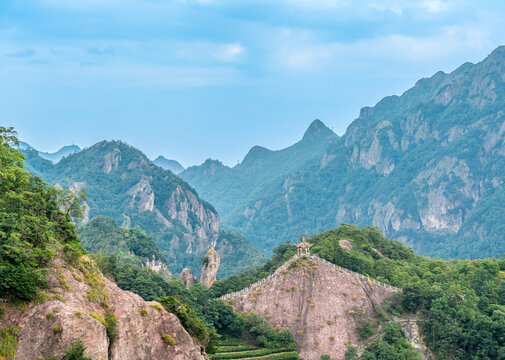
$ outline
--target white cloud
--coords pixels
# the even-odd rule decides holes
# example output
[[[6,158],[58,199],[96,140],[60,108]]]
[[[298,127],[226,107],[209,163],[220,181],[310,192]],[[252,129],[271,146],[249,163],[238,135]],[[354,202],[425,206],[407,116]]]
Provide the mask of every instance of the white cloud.
[[[216,51],[212,53],[212,57],[220,61],[227,62],[232,62],[237,61],[244,52],[245,48],[241,44],[237,43],[227,44],[220,46]]]
[[[425,9],[429,12],[432,13],[436,13],[443,12],[449,10],[449,4],[440,0],[426,0],[421,3],[421,7]]]
[[[350,5],[348,0],[283,0],[284,3],[295,5],[313,8],[334,9]]]
[[[350,43],[343,43],[337,42],[325,43],[318,41],[316,37],[300,36],[300,32],[284,29],[277,43],[278,48],[274,56],[275,62],[280,70],[297,71],[323,71],[340,66],[352,66],[356,63],[387,60],[394,61],[398,60],[415,62],[448,58],[458,54],[463,54],[492,47],[492,42],[489,38],[490,33],[485,27],[456,25],[441,27],[434,36],[409,36],[401,34],[392,34],[377,38],[360,40]]]

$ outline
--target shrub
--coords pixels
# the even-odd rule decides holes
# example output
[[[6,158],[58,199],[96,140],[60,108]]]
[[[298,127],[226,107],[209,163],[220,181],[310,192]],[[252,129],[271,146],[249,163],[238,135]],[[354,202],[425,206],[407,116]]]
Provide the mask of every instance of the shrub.
[[[330,360],[330,355],[326,354],[322,354],[324,355],[321,355],[320,359],[323,360]]]
[[[45,316],[48,321],[51,321],[53,318],[53,313],[47,313]]]
[[[166,344],[173,346],[177,345],[177,343],[176,341],[171,335],[167,334],[162,334],[161,337],[162,341]]]
[[[63,330],[62,326],[58,325],[53,328],[53,332],[55,335],[60,334]]]
[[[0,330],[0,358],[5,357],[6,359],[15,357],[17,345],[18,343],[17,336],[19,332],[19,328],[16,326],[11,326],[13,327],[4,328]]]
[[[148,310],[145,308],[140,310],[140,315],[143,316],[143,317],[148,315]]]
[[[330,336],[329,339],[330,341],[334,341],[335,339],[335,337],[334,336]]]
[[[163,311],[163,307],[161,305],[157,304],[150,304],[149,306],[159,311]]]
[[[119,332],[119,330],[117,326],[118,322],[117,318],[114,314],[110,313],[107,313],[105,320],[106,331],[107,337],[108,337],[110,342],[109,346],[113,344]]]
[[[99,313],[95,312],[92,312],[88,314],[101,324],[105,326],[106,324],[104,316]]]
[[[330,325],[334,324],[333,323],[333,321],[331,320],[327,320],[327,324]]]
[[[83,313],[79,311],[76,311],[75,313],[74,311],[74,315],[79,318],[81,318],[82,314]]]
[[[63,353],[63,357],[62,360],[91,360],[91,358],[83,356],[86,349],[81,340],[79,339],[75,339],[77,340],[72,341],[70,348],[69,348]]]
[[[364,340],[368,338],[373,335],[374,331],[373,330],[373,323],[371,319],[365,319],[361,321],[361,322],[357,327],[357,332],[359,336],[360,340]]]
[[[345,354],[345,359],[348,360],[358,360],[358,352],[356,347],[352,346],[350,346],[347,350]]]

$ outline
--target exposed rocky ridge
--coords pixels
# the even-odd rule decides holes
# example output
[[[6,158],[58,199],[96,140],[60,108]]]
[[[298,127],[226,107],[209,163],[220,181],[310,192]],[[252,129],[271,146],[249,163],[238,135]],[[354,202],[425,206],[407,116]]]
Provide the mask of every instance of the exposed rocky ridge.
[[[440,72],[428,79],[423,79],[401,96],[386,97],[375,106],[363,108],[358,119],[353,121],[342,138],[334,141],[319,153],[317,158],[290,172],[275,178],[252,194],[243,207],[224,218],[226,226],[239,230],[251,238],[257,246],[268,249],[278,244],[277,239],[295,238],[297,234],[304,232],[315,233],[346,223],[362,226],[371,224],[379,228],[389,237],[398,239],[425,255],[448,257],[475,257],[501,256],[505,250],[505,229],[500,225],[505,211],[499,204],[505,199],[505,61],[505,47],[500,47],[479,64],[465,64],[449,74]],[[210,199],[223,194],[211,189],[206,189],[205,196]],[[206,185],[187,177],[197,189],[204,189]],[[268,167],[256,171],[269,172]],[[229,198],[232,208],[235,199]]]
[[[202,282],[205,286],[209,287],[216,281],[219,268],[220,264],[220,257],[217,251],[216,252],[213,248],[208,251],[203,259],[203,266],[202,266],[200,282]]]
[[[90,301],[91,295],[94,288],[89,285],[84,274],[79,270],[65,267],[57,259],[48,276],[49,294],[58,294],[39,304],[30,303],[25,309],[7,305],[5,315],[0,321],[0,328],[16,325],[19,329],[17,352],[15,359],[22,360],[31,360],[53,354],[59,356],[69,345],[73,339],[80,338],[87,349],[85,354],[93,359],[113,359],[117,360],[132,359],[146,359],[203,360],[204,356],[201,348],[183,328],[176,316],[162,309],[158,303],[145,301],[138,295],[119,289],[117,285],[98,274],[104,285],[103,289],[108,295],[108,305],[110,310],[118,319],[118,336],[110,347],[105,326],[89,313],[95,313],[105,317],[105,310],[98,302]],[[164,342],[160,336],[168,333],[175,341],[177,345],[170,345]],[[58,326],[62,327],[60,333],[55,330]],[[143,316],[142,310],[146,311]]]
[[[254,311],[266,318],[271,325],[281,328],[289,328],[295,337],[301,357],[308,360],[317,359],[323,354],[330,354],[337,359],[344,359],[345,351],[350,344],[361,347],[355,330],[361,318],[375,316],[374,308],[395,291],[394,288],[370,281],[359,275],[337,267],[318,258],[307,260],[300,258],[295,267],[289,266],[282,269],[279,273],[243,295],[234,296],[229,300],[237,311]],[[231,298],[226,295],[222,298]]]

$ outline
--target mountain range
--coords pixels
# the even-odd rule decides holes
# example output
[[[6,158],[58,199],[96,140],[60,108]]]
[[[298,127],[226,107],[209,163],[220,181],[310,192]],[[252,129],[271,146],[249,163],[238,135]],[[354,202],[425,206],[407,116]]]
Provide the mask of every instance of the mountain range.
[[[505,191],[505,47],[499,47],[478,64],[465,63],[451,73],[438,72],[430,78],[421,79],[401,96],[387,96],[374,106],[361,109],[359,117],[351,123],[342,137],[337,137],[318,120],[313,123],[301,141],[284,150],[274,151],[254,146],[241,163],[231,169],[215,160],[208,160],[199,166],[189,168],[180,174],[206,199],[212,202],[222,217],[224,227],[242,232],[259,248],[268,250],[288,239],[295,239],[300,232],[316,233],[343,223],[376,226],[388,236],[400,240],[426,256],[470,258],[500,256],[505,252],[505,228],[503,224]]]
[[[32,147],[32,146],[25,142],[19,141],[19,150],[30,150],[37,151],[40,157],[55,163],[59,162],[62,158],[71,154],[81,151],[80,147],[76,145],[70,145],[64,146],[56,152],[52,153],[39,151]]]
[[[102,141],[88,148],[63,158],[56,164],[42,158],[36,150],[22,150],[26,158],[25,168],[53,185],[78,191],[85,189],[87,195],[85,215],[82,224],[99,215],[105,216],[114,220],[125,228],[138,226],[151,235],[165,258],[171,272],[178,273],[185,267],[189,267],[197,274],[201,267],[201,257],[211,248],[215,247],[228,260],[218,276],[227,276],[261,260],[263,256],[245,237],[219,231],[219,217],[213,206],[202,200],[191,186],[168,170],[164,170],[150,161],[141,151],[119,141]]]

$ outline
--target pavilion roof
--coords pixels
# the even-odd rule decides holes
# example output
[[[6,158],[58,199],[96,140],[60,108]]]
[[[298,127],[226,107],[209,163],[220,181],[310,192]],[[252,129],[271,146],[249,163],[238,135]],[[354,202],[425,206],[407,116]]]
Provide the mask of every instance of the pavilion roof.
[[[303,248],[301,249],[309,248],[314,244],[307,243],[304,238],[300,243],[293,244],[298,248]]]

